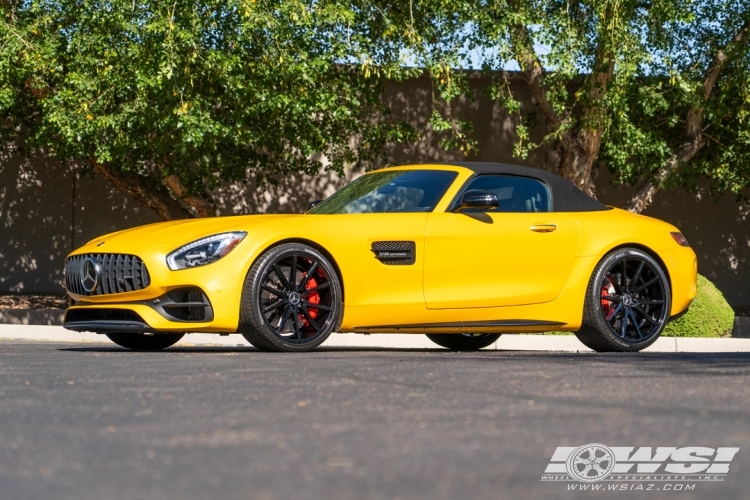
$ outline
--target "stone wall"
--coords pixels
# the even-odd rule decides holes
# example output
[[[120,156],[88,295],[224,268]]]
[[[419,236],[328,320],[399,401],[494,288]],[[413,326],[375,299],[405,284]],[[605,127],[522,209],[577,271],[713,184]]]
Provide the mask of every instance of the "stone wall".
[[[40,154],[28,160],[17,156],[0,157],[0,292],[41,293],[63,293],[61,283],[63,259],[68,252],[100,234],[159,220],[150,210],[141,207],[101,179],[81,178],[70,168]],[[704,191],[694,195],[679,192],[661,192],[645,214],[671,222],[681,228],[698,255],[700,272],[716,283],[734,307],[750,307],[750,268],[749,207],[735,203],[733,196],[726,196],[716,204]],[[540,148],[525,161],[512,158],[513,120],[493,102],[480,98],[475,102],[461,101],[451,108],[452,115],[472,120],[476,125],[474,136],[479,142],[479,154],[466,158],[459,152],[446,152],[439,145],[440,134],[430,132],[428,125],[432,92],[429,79],[423,78],[389,85],[384,97],[394,111],[394,117],[405,119],[422,131],[422,137],[416,144],[388,149],[388,157],[396,163],[411,163],[467,160],[517,163],[547,168],[555,163],[555,153]],[[285,177],[276,185],[260,190],[252,183],[225,186],[214,193],[221,215],[271,212],[298,213],[304,210],[309,201],[327,196],[361,172],[349,172],[342,178],[328,171],[314,178],[302,175]],[[612,189],[610,172],[600,169],[595,174],[599,200],[614,206],[624,206],[633,188]],[[531,96],[523,82],[512,78],[511,83],[520,93],[524,102],[531,103]],[[537,140],[544,131],[543,121],[531,132]],[[478,89],[485,83],[480,76],[471,80],[471,85]]]

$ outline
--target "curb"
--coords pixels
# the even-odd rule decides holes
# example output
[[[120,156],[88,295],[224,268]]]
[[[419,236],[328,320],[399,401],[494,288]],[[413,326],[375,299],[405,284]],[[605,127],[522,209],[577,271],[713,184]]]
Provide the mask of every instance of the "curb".
[[[402,349],[429,350],[442,349],[433,343],[423,335],[395,334],[376,334],[368,335],[335,333],[323,344],[322,348],[383,349]],[[0,340],[17,341],[78,342],[112,344],[106,336],[93,333],[81,333],[68,331],[59,326],[49,325],[18,325],[0,324]],[[750,339],[734,338],[715,339],[662,337],[642,352],[679,353],[711,353],[750,352]],[[506,334],[485,350],[564,352],[593,352],[582,344],[573,336],[536,335],[524,334]],[[213,334],[188,334],[175,346],[215,346],[251,348],[250,344],[240,335],[236,334],[224,336]]]
[[[58,326],[62,325],[65,313],[65,309],[0,309],[0,328],[4,325],[54,325]],[[732,338],[750,338],[750,316],[736,316],[733,323],[733,327],[731,335]]]

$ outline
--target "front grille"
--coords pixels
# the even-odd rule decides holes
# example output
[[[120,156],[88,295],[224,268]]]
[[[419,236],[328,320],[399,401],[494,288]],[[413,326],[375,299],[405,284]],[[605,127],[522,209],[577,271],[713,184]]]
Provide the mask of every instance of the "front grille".
[[[65,267],[66,283],[66,289],[70,292],[80,295],[101,295],[128,292],[147,288],[150,284],[150,277],[144,262],[138,256],[123,254],[86,254],[73,256],[67,259]],[[85,290],[81,282],[81,267],[87,258],[93,258],[101,268],[96,287],[92,292]]]

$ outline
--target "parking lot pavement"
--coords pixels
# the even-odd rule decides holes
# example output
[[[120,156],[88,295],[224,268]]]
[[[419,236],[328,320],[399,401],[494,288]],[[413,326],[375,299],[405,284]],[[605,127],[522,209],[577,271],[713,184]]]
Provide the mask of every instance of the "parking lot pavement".
[[[248,347],[178,347],[159,353],[134,353],[104,344],[0,341],[0,499],[203,499],[207,498],[314,499],[599,498],[603,493],[568,491],[566,483],[539,481],[557,447],[597,443],[623,447],[741,447],[724,482],[697,482],[692,491],[617,491],[618,498],[746,498],[750,482],[750,388],[750,353],[670,353],[610,354],[488,351],[456,354],[447,351],[332,347],[308,354],[267,354]]]
[[[375,334],[371,335],[334,333],[324,343],[325,347],[409,349],[433,349],[437,346],[424,335],[416,334]],[[543,351],[570,352],[592,352],[573,335],[505,334],[485,350]],[[92,342],[113,345],[106,336],[88,332],[72,332],[60,326],[36,325],[0,324],[0,340],[54,341],[59,342]],[[647,348],[644,352],[750,352],[750,338],[673,338],[661,337],[652,345]],[[208,346],[249,347],[248,343],[240,334],[235,334],[223,336],[214,334],[188,334],[176,345],[181,346]]]

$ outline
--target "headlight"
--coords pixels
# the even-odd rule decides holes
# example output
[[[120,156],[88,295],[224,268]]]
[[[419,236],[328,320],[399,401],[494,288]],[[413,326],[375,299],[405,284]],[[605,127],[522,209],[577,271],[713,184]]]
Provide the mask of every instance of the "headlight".
[[[247,233],[245,232],[231,232],[227,233],[217,234],[194,241],[183,246],[170,253],[167,257],[167,263],[170,270],[178,270],[196,267],[206,265],[215,262],[228,254],[243,240]]]

